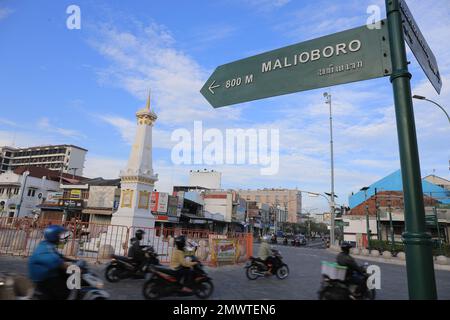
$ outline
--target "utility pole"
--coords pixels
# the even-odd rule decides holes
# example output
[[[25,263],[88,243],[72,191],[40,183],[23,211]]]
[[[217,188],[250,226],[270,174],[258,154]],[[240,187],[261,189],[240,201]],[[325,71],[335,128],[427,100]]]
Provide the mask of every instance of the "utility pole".
[[[389,212],[390,227],[391,239],[391,252],[394,253],[395,245],[395,240],[393,227],[392,214],[391,202],[389,198],[388,210]]]
[[[364,191],[364,196],[365,200],[364,201],[365,205],[366,223],[366,233],[368,245],[368,250],[370,251],[371,248],[370,243],[371,234],[370,230],[369,215],[369,208],[367,202],[367,190],[371,187],[364,187],[360,189],[360,191]]]
[[[330,118],[329,116],[330,124],[330,143],[331,165],[331,190],[330,213],[331,223],[330,230],[330,245],[334,246],[335,242],[335,214],[334,209],[335,211],[334,186],[334,163],[333,144],[332,121],[332,110],[331,95],[325,92],[324,97],[328,100],[324,103],[329,104],[329,108]]]
[[[371,234],[369,220],[369,211],[367,203],[365,206],[366,216],[366,225],[368,245],[368,249],[370,252],[371,248]]]
[[[400,0],[386,0],[386,8],[392,66],[392,72],[390,78],[393,88],[398,138],[405,208],[405,231],[402,236],[405,244],[406,264],[409,294],[410,299],[437,299],[435,277],[433,261],[431,236],[426,232],[425,215],[419,157],[415,125],[410,80],[412,76],[409,72],[404,37],[400,4]]]
[[[380,234],[381,229],[380,225],[379,208],[379,204],[377,194],[377,188],[375,188],[375,202],[376,212],[375,210],[376,215],[377,231],[377,240],[380,241],[381,239],[381,232]]]

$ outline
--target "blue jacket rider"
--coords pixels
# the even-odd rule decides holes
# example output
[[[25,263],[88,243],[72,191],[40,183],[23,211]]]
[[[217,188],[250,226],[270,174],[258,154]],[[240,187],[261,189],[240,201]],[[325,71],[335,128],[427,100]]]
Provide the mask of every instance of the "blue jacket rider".
[[[61,234],[67,230],[60,225],[51,225],[44,230],[44,240],[39,243],[29,260],[29,275],[31,279],[35,284],[38,290],[48,299],[66,299],[69,293],[66,283],[65,271],[67,266],[63,257],[57,250],[57,246],[59,242]]]

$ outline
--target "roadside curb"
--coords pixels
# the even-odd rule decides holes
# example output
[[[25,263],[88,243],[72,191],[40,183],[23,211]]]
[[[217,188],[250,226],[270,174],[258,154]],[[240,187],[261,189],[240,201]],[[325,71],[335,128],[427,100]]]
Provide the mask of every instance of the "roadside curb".
[[[356,255],[352,254],[350,255],[356,259],[372,261],[389,264],[399,265],[406,266],[406,261],[404,260],[400,260],[396,258],[385,258],[369,256],[361,255]],[[434,268],[435,270],[446,271],[450,271],[450,265],[441,265],[434,262]],[[335,253],[338,252],[332,249],[328,249],[326,250],[331,253]]]

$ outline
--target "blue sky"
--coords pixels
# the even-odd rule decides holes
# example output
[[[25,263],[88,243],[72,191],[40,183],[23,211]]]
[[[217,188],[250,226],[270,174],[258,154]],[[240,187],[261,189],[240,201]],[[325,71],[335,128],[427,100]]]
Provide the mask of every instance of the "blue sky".
[[[160,177],[157,188],[168,191],[172,185],[186,183],[189,170],[197,167],[171,164],[170,153],[175,142],[170,141],[171,132],[178,128],[193,129],[193,120],[202,120],[204,128],[276,128],[280,130],[280,173],[273,176],[260,176],[258,166],[207,166],[223,172],[223,186],[231,188],[296,187],[300,189],[321,192],[329,190],[329,136],[328,110],[323,100],[324,88],[217,109],[211,108],[198,92],[213,70],[219,65],[259,53],[365,24],[368,17],[367,6],[375,4],[380,6],[384,17],[384,1],[377,0],[365,1],[224,0],[210,1],[14,1],[2,0],[0,4],[0,145],[26,146],[53,143],[70,143],[89,149],[84,173],[89,176],[117,177],[126,163],[134,133],[134,113],[144,105],[148,88],[152,87],[152,104],[159,118],[154,129],[154,170]],[[398,169],[399,163],[396,128],[391,87],[388,78],[384,78],[328,88],[333,98],[336,191],[342,202],[347,203],[348,194]],[[443,103],[449,101],[450,49],[447,40],[450,36],[450,5],[447,0],[434,1],[432,6],[420,0],[408,0],[408,4],[438,61],[443,82],[441,96],[436,94],[410,52],[413,92]],[[450,129],[442,111],[425,102],[415,102],[415,111],[422,175],[434,173],[449,179]],[[81,30],[66,29],[66,8],[73,3],[81,8]],[[310,209],[327,207],[323,200],[305,197],[305,207]]]

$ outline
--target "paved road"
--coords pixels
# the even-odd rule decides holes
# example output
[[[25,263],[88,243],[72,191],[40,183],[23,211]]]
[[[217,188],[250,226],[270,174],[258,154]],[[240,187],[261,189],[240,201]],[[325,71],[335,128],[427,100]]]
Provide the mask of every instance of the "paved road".
[[[208,272],[214,281],[215,289],[212,299],[234,299],[238,300],[257,299],[298,299],[313,300],[317,299],[317,291],[320,285],[320,268],[322,260],[334,261],[336,255],[325,250],[312,247],[298,247],[275,245],[281,252],[285,261],[289,265],[291,273],[287,279],[279,281],[276,277],[260,278],[252,282],[246,278],[243,265],[235,266],[225,266],[218,268],[208,268]],[[377,293],[377,299],[408,299],[406,276],[406,271],[404,266],[376,263],[381,269],[381,289]],[[113,299],[144,299],[141,292],[143,280],[125,280],[118,283],[112,284],[106,282],[105,288],[111,295]],[[27,259],[15,257],[0,256],[0,271],[16,272],[25,274],[27,269],[26,263]],[[439,299],[450,300],[450,271],[436,271],[438,293]],[[93,266],[99,274],[103,274],[104,265]],[[254,252],[257,253],[259,245],[255,244]],[[196,299],[192,297],[180,298],[181,299]]]

